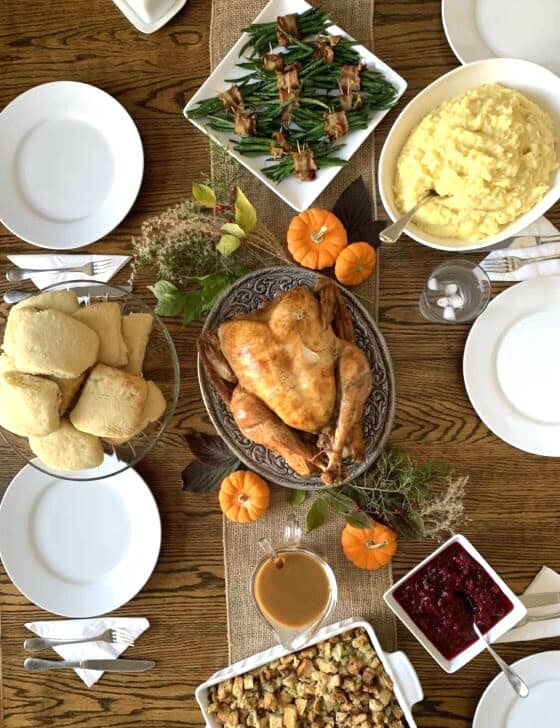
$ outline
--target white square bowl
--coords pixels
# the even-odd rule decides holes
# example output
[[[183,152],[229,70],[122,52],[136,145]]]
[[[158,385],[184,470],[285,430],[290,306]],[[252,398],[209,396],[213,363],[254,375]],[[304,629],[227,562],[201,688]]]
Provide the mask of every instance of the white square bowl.
[[[266,155],[255,157],[245,157],[236,152],[230,139],[232,133],[221,133],[207,127],[203,118],[188,120],[218,144],[223,147],[238,161],[296,211],[302,211],[308,208],[340,171],[341,167],[331,167],[318,170],[316,180],[309,182],[304,182],[292,176],[277,185],[260,171],[265,165]],[[184,110],[185,117],[198,102],[215,96],[221,90],[230,86],[226,79],[243,75],[243,70],[235,65],[243,58],[239,52],[249,36],[244,33],[200,88],[188,102]],[[339,141],[344,145],[337,155],[349,160],[389,111],[389,109],[374,113],[366,129],[353,131]],[[312,7],[304,0],[271,0],[253,22],[268,22],[276,20],[277,16],[293,13],[301,13]],[[369,68],[374,68],[382,72],[386,79],[397,89],[396,104],[406,89],[407,85],[404,79],[361,44],[354,47]],[[326,33],[350,37],[340,26],[332,25],[327,29]]]
[[[463,536],[459,534],[449,539],[392,586],[384,595],[384,600],[396,615],[446,673],[454,673],[473,659],[485,649],[482,641],[478,640],[450,660],[444,657],[396,600],[394,596],[394,591],[407,581],[437,555],[453,543],[459,543],[472,558],[479,563],[512,604],[514,608],[486,633],[485,637],[491,644],[511,629],[527,614],[527,609],[473,545]]]

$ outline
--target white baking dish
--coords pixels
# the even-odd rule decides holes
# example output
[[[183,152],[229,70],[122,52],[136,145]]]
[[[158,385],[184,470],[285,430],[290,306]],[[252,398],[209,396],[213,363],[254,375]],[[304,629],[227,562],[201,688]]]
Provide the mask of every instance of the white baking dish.
[[[384,600],[397,616],[438,664],[448,673],[454,673],[486,649],[479,639],[466,649],[450,660],[444,657],[414,622],[394,597],[395,590],[437,555],[453,543],[458,542],[484,569],[513,605],[512,611],[508,614],[486,633],[486,638],[491,644],[511,629],[527,614],[527,610],[523,604],[478,551],[464,536],[457,534],[444,543],[398,581],[384,594]]]
[[[423,699],[423,691],[416,673],[407,656],[402,652],[385,653],[379,643],[374,630],[370,624],[362,619],[351,618],[323,628],[301,649],[314,645],[322,641],[356,628],[362,627],[367,633],[376,652],[386,671],[393,681],[395,695],[410,728],[416,728],[416,724],[412,716],[412,706]],[[208,697],[209,688],[227,679],[235,677],[260,667],[276,659],[292,653],[280,645],[271,648],[236,663],[216,673],[198,687],[195,694],[205,720],[206,728],[221,728],[215,718],[207,713]]]

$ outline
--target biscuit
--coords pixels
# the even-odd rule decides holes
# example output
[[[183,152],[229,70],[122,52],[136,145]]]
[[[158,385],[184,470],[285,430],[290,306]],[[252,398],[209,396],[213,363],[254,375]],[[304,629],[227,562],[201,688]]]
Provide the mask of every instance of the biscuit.
[[[59,387],[61,395],[61,401],[59,407],[59,411],[61,416],[66,413],[66,412],[73,403],[76,396],[85,378],[85,374],[81,374],[80,376],[72,378],[52,378]]]
[[[18,311],[27,308],[35,308],[41,310],[50,309],[54,309],[70,315],[76,312],[79,308],[79,303],[76,294],[72,291],[50,291],[41,293],[19,302],[12,307],[8,316],[4,337],[3,350],[11,356],[15,358],[15,333],[17,326]]]
[[[142,416],[141,426],[141,430],[144,430],[147,426],[161,417],[165,412],[167,405],[166,401],[159,387],[152,381],[148,381],[148,392]]]
[[[102,302],[83,307],[74,313],[74,317],[95,331],[99,335],[100,343],[97,361],[112,367],[118,367],[126,365],[128,361],[127,347],[124,340],[121,327],[121,315],[119,303],[113,302]]]
[[[116,445],[121,445],[144,430],[150,424],[160,418],[164,413],[167,407],[167,403],[159,387],[152,381],[147,381],[148,387],[148,392],[140,423],[137,431],[130,437],[126,440],[115,438],[104,438]]]
[[[122,332],[128,351],[128,363],[125,369],[129,372],[138,376],[142,376],[143,363],[149,339],[153,324],[153,315],[146,313],[131,313],[122,317]]]
[[[0,354],[0,373],[7,371],[13,371],[16,369],[15,364],[12,358],[6,354]]]
[[[104,454],[101,440],[95,436],[79,431],[67,420],[62,420],[59,428],[50,434],[42,437],[29,437],[29,444],[31,449],[48,467],[61,471],[69,471],[84,470],[97,467],[103,462]]]
[[[97,364],[90,374],[82,390],[78,401],[70,414],[70,420],[77,429],[104,438],[120,440],[129,440],[138,430],[142,421],[142,417],[148,393],[148,385],[145,380],[118,369],[112,368],[102,364]]]
[[[0,373],[0,424],[6,429],[19,436],[42,436],[48,434],[59,428],[59,406],[61,398],[60,391],[56,383],[44,378],[34,376],[16,371],[9,371]]]
[[[96,332],[73,317],[52,309],[41,311],[30,308],[18,311],[18,324],[15,351],[15,364],[19,371],[35,374],[41,374],[64,378],[71,378],[79,376],[96,362],[99,346],[99,338]]]

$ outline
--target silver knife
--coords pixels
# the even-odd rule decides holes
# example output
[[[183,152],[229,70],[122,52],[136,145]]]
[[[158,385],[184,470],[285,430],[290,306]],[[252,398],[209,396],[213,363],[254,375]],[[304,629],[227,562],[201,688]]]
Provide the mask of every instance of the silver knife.
[[[24,669],[31,672],[38,671],[65,669],[69,668],[76,669],[89,669],[103,671],[130,673],[147,671],[155,667],[155,661],[147,660],[113,659],[66,660],[51,660],[29,657],[24,660]]]
[[[103,284],[98,285],[84,286],[76,286],[65,288],[61,286],[58,290],[75,290],[78,296],[79,302],[84,302],[90,297],[106,296],[111,299],[123,297],[121,292],[132,293],[132,285],[119,285],[120,292],[113,288],[109,288]],[[12,305],[17,303],[41,292],[42,291],[32,291],[32,292],[17,290],[6,291],[3,298],[5,304]],[[112,284],[107,285],[112,286]]]
[[[515,236],[509,239],[507,246],[507,249],[512,249],[530,247],[548,243],[560,242],[560,233],[545,235],[544,236],[538,235],[525,235]]]
[[[560,592],[545,592],[543,593],[534,593],[524,594],[519,596],[520,601],[528,608],[537,608],[552,605],[556,605],[560,606]]]

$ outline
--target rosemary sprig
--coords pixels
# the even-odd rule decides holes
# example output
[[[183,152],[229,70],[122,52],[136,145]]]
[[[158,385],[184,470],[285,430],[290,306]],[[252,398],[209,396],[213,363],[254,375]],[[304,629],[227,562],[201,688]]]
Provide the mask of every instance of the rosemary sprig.
[[[412,457],[395,451],[385,451],[366,473],[346,486],[319,492],[308,510],[306,521],[308,531],[318,527],[325,521],[329,510],[341,515],[347,523],[359,528],[369,527],[371,517],[389,526],[402,536],[413,538],[429,538],[440,541],[453,533],[465,521],[464,508],[465,488],[469,477],[456,477],[452,468],[436,469],[431,462],[420,464]]]
[[[385,451],[368,471],[349,485],[343,487],[342,492],[354,500],[359,509],[380,520],[403,535],[414,536],[423,536],[430,535],[424,521],[424,514],[428,506],[435,501],[434,488],[450,487],[457,482],[453,468],[436,468],[431,461],[421,464],[412,457],[396,451]],[[452,503],[453,507],[446,517],[450,531],[456,519],[462,516],[462,508],[456,509],[457,504]],[[459,487],[461,497],[464,491]]]

